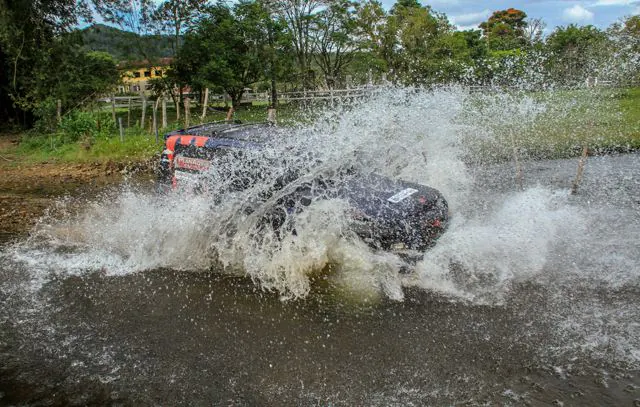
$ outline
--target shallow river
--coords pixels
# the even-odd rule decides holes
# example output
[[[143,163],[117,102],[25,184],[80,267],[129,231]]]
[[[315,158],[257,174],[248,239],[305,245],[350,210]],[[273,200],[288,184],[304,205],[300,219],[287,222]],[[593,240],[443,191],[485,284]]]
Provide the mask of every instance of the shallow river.
[[[527,231],[552,230],[555,236],[516,236],[506,250],[479,250],[476,242],[468,265],[464,246],[454,242],[459,234],[482,236],[482,228],[454,229],[441,246],[458,252],[450,269],[476,267],[471,275],[451,272],[448,285],[423,273],[421,282],[403,284],[403,301],[383,296],[352,296],[336,292],[327,279],[332,266],[317,274],[310,293],[304,299],[281,300],[277,294],[263,291],[252,279],[221,274],[217,270],[185,271],[167,268],[110,273],[96,259],[93,268],[83,264],[79,273],[72,257],[60,262],[66,248],[43,241],[9,241],[0,246],[0,403],[4,405],[391,405],[494,404],[517,405],[640,405],[640,199],[640,158],[639,154],[589,158],[579,194],[566,199],[561,218],[536,219],[536,211],[523,214],[526,222],[565,222],[568,213],[579,213],[579,219],[559,229],[523,229]],[[472,193],[478,205],[471,209],[458,208],[459,215],[471,219],[474,211],[509,217],[508,209],[491,209],[519,196],[536,201],[539,194],[567,195],[576,170],[577,159],[524,163],[525,192],[515,192],[512,164],[472,170],[476,185]],[[483,257],[505,257],[490,264],[503,270],[487,278]],[[548,243],[541,259],[539,239]],[[510,239],[508,231],[498,230],[503,239]],[[527,266],[531,261],[540,263],[536,269]]]

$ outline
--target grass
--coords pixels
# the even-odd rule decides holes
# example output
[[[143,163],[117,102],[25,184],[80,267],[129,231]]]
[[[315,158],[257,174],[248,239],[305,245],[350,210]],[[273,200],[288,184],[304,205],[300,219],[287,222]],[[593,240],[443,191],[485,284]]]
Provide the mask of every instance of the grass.
[[[138,127],[141,116],[141,109],[132,110],[130,118],[132,126],[126,129],[128,114],[127,109],[118,109],[115,116],[122,119],[124,130],[124,143],[120,139],[119,130],[113,128],[100,131],[89,140],[85,138],[75,142],[65,142],[64,134],[39,134],[32,131],[23,134],[19,146],[4,150],[3,155],[10,156],[15,161],[35,163],[44,162],[60,162],[64,163],[77,162],[136,161],[149,159],[160,153],[163,148],[163,135],[172,130],[184,127],[184,116],[179,122],[175,117],[175,111],[168,110],[169,127],[158,130],[158,143],[148,122],[145,129]],[[240,108],[234,115],[234,119],[244,122],[265,122],[267,117],[266,106],[250,106]],[[278,111],[278,121],[285,125],[294,123],[302,115],[302,111],[296,107],[284,105]],[[218,110],[208,112],[207,116],[202,120],[199,115],[192,112],[190,126],[213,121],[220,121],[226,119],[227,111]],[[150,116],[149,111],[146,117]]]
[[[154,138],[149,134],[143,134],[136,128],[126,130],[125,141],[121,143],[119,136],[105,137],[97,137],[90,142],[61,143],[54,135],[31,135],[23,137],[23,142],[11,153],[22,161],[34,163],[43,162],[90,162],[115,161],[139,161],[152,157],[161,150],[161,144],[156,144]]]
[[[474,155],[485,161],[499,161],[512,159],[514,147],[521,158],[534,159],[563,158],[579,156],[584,146],[588,147],[591,154],[632,151],[640,149],[640,88],[614,89],[607,88],[536,93],[504,98],[498,102],[491,100],[491,96],[482,96],[480,100],[471,99],[472,109],[479,111],[475,114],[470,114],[465,120],[492,118],[493,122],[484,123],[491,131],[490,137],[470,137],[471,150],[478,152]],[[513,103],[511,107],[502,106],[496,110],[507,114],[501,116],[489,110],[501,103]],[[523,103],[528,98],[529,103]]]
[[[581,155],[582,147],[587,146],[592,153],[602,153],[640,149],[640,88],[598,89],[564,91],[509,95],[502,94],[472,96],[462,121],[472,125],[470,129],[489,128],[489,135],[468,134],[467,145],[473,153],[474,161],[500,161],[513,159],[514,147],[520,158],[529,159],[561,158]],[[64,134],[37,134],[32,131],[22,136],[22,141],[18,147],[5,148],[0,154],[2,158],[23,162],[76,162],[137,161],[149,159],[162,152],[164,132],[183,127],[184,121],[176,121],[174,111],[169,110],[169,127],[160,130],[158,144],[150,130],[150,122],[144,130],[137,126],[135,121],[141,119],[140,109],[131,111],[131,127],[125,130],[125,140],[121,143],[117,128],[112,125],[101,130],[89,140],[85,137],[76,142],[68,142]],[[283,105],[278,111],[278,122],[285,125],[307,120],[313,112],[294,105]],[[253,105],[238,109],[233,118],[245,122],[261,122],[266,120],[266,105]],[[211,110],[203,121],[193,109],[190,125],[226,119],[226,111]],[[115,113],[126,125],[128,112],[123,108]],[[533,115],[528,109],[532,105],[543,108]],[[150,120],[150,108],[146,120]]]

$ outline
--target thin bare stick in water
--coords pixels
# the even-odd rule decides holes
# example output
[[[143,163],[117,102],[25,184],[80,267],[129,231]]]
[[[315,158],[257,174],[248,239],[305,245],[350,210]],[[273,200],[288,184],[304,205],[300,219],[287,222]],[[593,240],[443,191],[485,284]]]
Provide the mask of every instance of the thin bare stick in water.
[[[588,155],[588,147],[589,146],[585,145],[580,159],[578,165],[576,176],[571,189],[571,194],[576,194],[583,175],[584,168]]]
[[[523,172],[522,167],[518,158],[518,149],[516,143],[515,137],[513,131],[511,131],[511,139],[513,152],[513,156],[516,172],[516,179],[517,185],[520,190],[524,190],[524,185]]]

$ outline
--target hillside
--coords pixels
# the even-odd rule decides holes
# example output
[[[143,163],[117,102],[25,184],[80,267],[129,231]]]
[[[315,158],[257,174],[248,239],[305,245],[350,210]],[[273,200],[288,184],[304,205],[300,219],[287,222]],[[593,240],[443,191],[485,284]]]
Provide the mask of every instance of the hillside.
[[[134,33],[125,31],[112,27],[100,24],[95,24],[80,30],[83,39],[84,45],[88,50],[106,52],[110,54],[118,61],[134,61],[142,59],[141,46],[145,51],[151,59],[171,57],[173,53],[170,36],[158,35],[140,36]]]

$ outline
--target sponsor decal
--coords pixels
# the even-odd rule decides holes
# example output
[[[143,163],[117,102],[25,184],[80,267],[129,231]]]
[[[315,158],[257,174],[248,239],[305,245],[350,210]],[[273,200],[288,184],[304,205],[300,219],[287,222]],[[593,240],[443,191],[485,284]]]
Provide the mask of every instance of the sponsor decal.
[[[194,158],[190,157],[185,157],[180,155],[175,157],[175,167],[178,168],[197,171],[205,171],[209,169],[211,165],[210,161],[203,159]]]
[[[175,178],[178,180],[183,181],[196,182],[200,180],[200,175],[179,170],[175,170]]]
[[[418,192],[418,190],[411,188],[406,188],[387,199],[389,202],[394,203],[398,203],[417,192]]]

